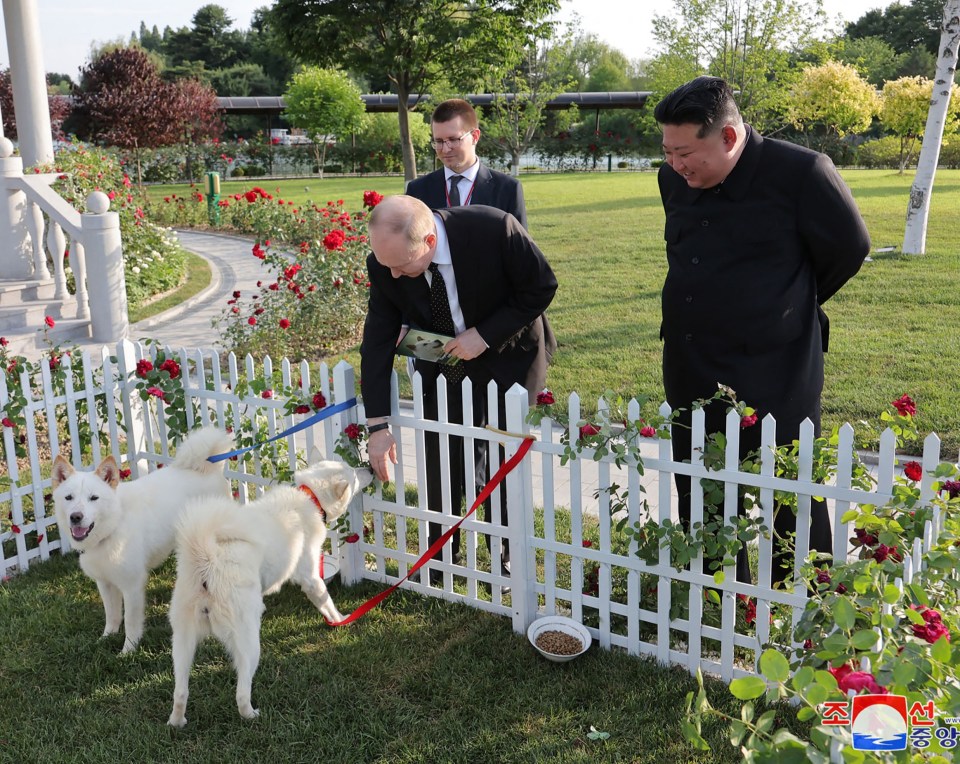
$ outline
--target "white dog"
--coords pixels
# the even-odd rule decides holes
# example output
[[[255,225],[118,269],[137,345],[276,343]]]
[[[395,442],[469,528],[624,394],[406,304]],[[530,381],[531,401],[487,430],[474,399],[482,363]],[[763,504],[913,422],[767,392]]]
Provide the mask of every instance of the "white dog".
[[[186,724],[189,676],[198,642],[211,634],[221,641],[232,656],[237,675],[236,703],[241,716],[249,719],[259,715],[251,703],[252,680],[260,659],[260,623],[264,609],[263,596],[278,591],[287,580],[297,583],[327,620],[343,619],[331,598],[319,573],[322,546],[327,534],[326,524],[342,515],[355,495],[372,481],[372,473],[365,469],[356,470],[336,461],[320,461],[295,474],[295,486],[277,486],[260,499],[245,506],[226,500],[195,501],[186,512],[177,532],[177,575],[169,613],[173,631],[172,646],[175,683],[172,712],[167,723],[178,728]]]
[[[172,464],[131,482],[121,483],[119,468],[113,456],[106,457],[93,472],[78,472],[59,454],[53,463],[52,481],[56,515],[61,534],[80,552],[80,568],[97,583],[105,611],[104,636],[118,632],[123,617],[125,639],[122,654],[133,651],[141,638],[144,626],[145,593],[149,572],[163,562],[173,551],[177,521],[188,499],[204,496],[229,496],[229,484],[223,475],[223,463],[208,462],[209,456],[231,450],[233,441],[225,432],[214,428],[204,428],[188,436],[179,446]]]

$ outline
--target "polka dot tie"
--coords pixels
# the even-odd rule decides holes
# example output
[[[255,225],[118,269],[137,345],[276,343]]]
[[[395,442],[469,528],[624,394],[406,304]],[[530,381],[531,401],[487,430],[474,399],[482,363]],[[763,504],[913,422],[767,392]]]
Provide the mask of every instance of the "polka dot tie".
[[[431,273],[430,300],[432,315],[432,329],[435,333],[451,336],[456,335],[444,279],[436,263],[430,263],[429,268]],[[460,383],[466,375],[462,361],[454,365],[443,364],[442,372],[449,383]]]
[[[449,207],[453,207],[460,206],[461,204],[459,188],[459,182],[463,176],[459,175],[455,175],[450,177],[449,203]]]

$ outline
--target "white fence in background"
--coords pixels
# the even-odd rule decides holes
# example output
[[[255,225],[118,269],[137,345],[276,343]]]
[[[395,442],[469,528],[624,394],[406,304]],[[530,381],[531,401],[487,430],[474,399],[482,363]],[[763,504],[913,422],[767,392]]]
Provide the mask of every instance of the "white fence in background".
[[[758,486],[768,528],[775,489],[798,494],[798,549],[806,553],[811,495],[826,497],[833,511],[835,556],[846,558],[852,530],[839,521],[846,510],[858,504],[882,505],[891,498],[897,472],[894,433],[882,435],[874,490],[864,491],[850,487],[855,457],[853,430],[848,424],[840,431],[838,479],[830,486],[811,482],[813,431],[808,425],[801,433],[799,481],[776,478],[768,448],[758,476],[737,470],[738,416],[728,418],[728,467],[709,473],[698,458],[704,435],[702,414],[694,414],[692,463],[673,462],[667,439],[643,445],[643,477],[633,464],[619,470],[609,457],[593,461],[588,450],[562,467],[560,431],[547,420],[531,431],[526,392],[517,387],[507,393],[506,421],[490,423],[507,433],[536,435],[531,452],[500,488],[509,494],[509,521],[506,527],[474,516],[462,524],[462,559],[455,563],[448,548],[431,566],[442,573],[442,587],[411,579],[403,586],[511,618],[514,629],[521,633],[539,613],[563,612],[585,623],[602,648],[614,648],[730,678],[750,673],[770,635],[771,611],[795,624],[807,600],[803,593],[770,588],[771,540],[759,540],[759,584],[737,583],[732,566],[721,585],[702,573],[699,559],[687,570],[675,570],[663,549],[657,564],[648,566],[636,554],[636,544],[617,531],[608,490],[615,482],[628,492],[621,511],[629,522],[675,518],[672,474],[683,473],[694,477],[693,521],[702,519],[703,505],[698,479],[708,477],[725,483],[725,518],[735,516],[738,484]],[[69,451],[75,463],[95,463],[106,454],[89,432],[105,433],[107,450],[136,474],[170,460],[166,424],[136,395],[133,374],[137,361],[155,352],[152,347],[122,343],[114,356],[75,358],[63,392],[55,393],[45,364],[40,379],[19,381],[28,403],[25,429],[3,428],[7,480],[0,479],[0,574],[9,575],[68,546],[57,535],[50,502],[49,463],[53,454]],[[305,390],[321,391],[331,405],[355,396],[354,370],[343,361],[331,372],[323,365],[313,383],[308,365],[274,364],[181,350],[179,356],[191,425],[213,423],[240,431],[244,421],[257,416],[263,433],[271,436],[303,419],[283,414],[283,400],[234,393],[242,379],[294,386],[300,379]],[[404,490],[380,486],[350,508],[350,525],[358,540],[333,544],[345,585],[367,578],[387,584],[399,581],[427,548],[427,522],[454,523],[457,517],[427,511],[423,490],[408,504]],[[435,431],[443,442],[454,434],[464,437],[468,474],[475,441],[490,441],[490,473],[518,449],[519,437],[485,428],[430,421],[422,417],[419,376],[414,383],[414,407],[401,406],[395,387],[390,421],[399,448],[392,486],[425,486],[424,432]],[[314,445],[330,456],[342,430],[351,422],[363,421],[362,404],[282,442],[289,467]],[[259,494],[272,482],[269,458],[260,454],[249,463],[229,462],[227,476],[235,481],[240,502]],[[940,461],[939,438],[930,434],[924,444],[922,502],[932,498],[930,473]],[[511,573],[500,573],[498,542],[488,554],[484,537],[510,539]],[[942,520],[936,513],[924,537],[905,558],[907,572]],[[738,595],[755,599],[756,627],[744,628]],[[769,416],[762,424],[763,444],[774,443],[775,422]],[[580,400],[574,393],[569,400],[570,422],[580,419]],[[22,436],[29,455],[13,459],[15,439]],[[12,396],[0,376],[0,411]],[[704,593],[718,592],[719,604],[704,604]],[[641,414],[635,400],[628,413],[633,420]],[[595,478],[599,494],[584,486]],[[571,424],[570,441],[575,442],[579,434]],[[469,485],[468,507],[476,496]],[[441,388],[441,413],[447,409]]]

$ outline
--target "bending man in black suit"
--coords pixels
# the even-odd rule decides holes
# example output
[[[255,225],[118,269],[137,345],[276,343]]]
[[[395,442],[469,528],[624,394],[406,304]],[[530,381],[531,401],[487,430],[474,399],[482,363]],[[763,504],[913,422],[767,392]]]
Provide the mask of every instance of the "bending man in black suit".
[[[477,157],[476,147],[481,135],[476,111],[470,103],[462,99],[450,99],[440,103],[433,112],[431,120],[432,144],[444,168],[415,179],[408,184],[405,193],[420,200],[433,209],[472,204],[491,206],[513,214],[526,229],[527,221],[523,190],[519,180],[504,173],[487,168]]]
[[[532,403],[545,382],[547,359],[542,316],[557,290],[557,281],[542,253],[513,215],[479,205],[431,211],[424,203],[407,195],[386,198],[371,212],[368,227],[372,255],[368,257],[370,296],[361,349],[361,385],[369,434],[368,454],[372,469],[381,480],[389,480],[390,463],[396,463],[396,443],[386,424],[390,398],[390,381],[398,332],[405,318],[412,327],[433,330],[433,313],[430,302],[431,264],[436,264],[445,284],[456,336],[444,349],[459,359],[473,386],[474,424],[481,426],[487,422],[486,388],[491,380],[497,383],[501,418],[505,392],[516,382],[528,389]],[[435,433],[426,433],[427,507],[442,513],[439,436]],[[455,515],[464,495],[463,438],[450,437],[450,486]],[[438,418],[436,382],[444,366],[417,360],[416,367],[423,377],[425,416]],[[462,422],[462,389],[460,383],[446,380],[450,421]],[[485,459],[475,460],[478,490],[488,479]],[[437,523],[430,526],[431,544],[443,531]]]
[[[668,271],[662,293],[663,378],[667,400],[672,407],[689,409],[692,401],[713,396],[719,383],[729,386],[762,417],[771,412],[777,420],[777,444],[788,444],[798,437],[800,424],[809,416],[819,434],[825,351],[828,343],[828,320],[821,307],[858,271],[871,246],[868,233],[851,194],[827,156],[793,144],[763,137],[743,122],[729,85],[720,78],[700,76],[665,96],[653,113],[661,127],[665,162],[657,175],[664,208]],[[832,552],[830,519],[823,501],[812,504],[811,549]],[[674,459],[690,460],[690,431],[678,426],[673,435]],[[690,479],[676,475],[682,520],[690,522]],[[776,514],[775,531],[780,537],[794,532],[797,518],[785,508]],[[707,408],[707,432],[724,430],[724,406],[712,405]],[[759,448],[760,424],[742,431],[742,453]],[[791,557],[774,554],[773,581],[786,579]],[[750,581],[746,555],[742,549],[737,566],[737,580]]]

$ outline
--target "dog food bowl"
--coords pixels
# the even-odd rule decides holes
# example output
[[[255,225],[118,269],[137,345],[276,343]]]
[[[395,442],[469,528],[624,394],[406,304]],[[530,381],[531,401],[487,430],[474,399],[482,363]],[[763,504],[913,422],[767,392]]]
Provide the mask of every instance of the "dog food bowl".
[[[322,564],[321,569],[324,582],[329,582],[339,574],[339,564],[337,558],[328,554],[323,554]]]
[[[580,623],[568,617],[555,615],[541,617],[532,622],[527,631],[529,641],[539,653],[549,660],[556,662],[567,662],[585,653],[592,643],[592,638],[587,628]]]

